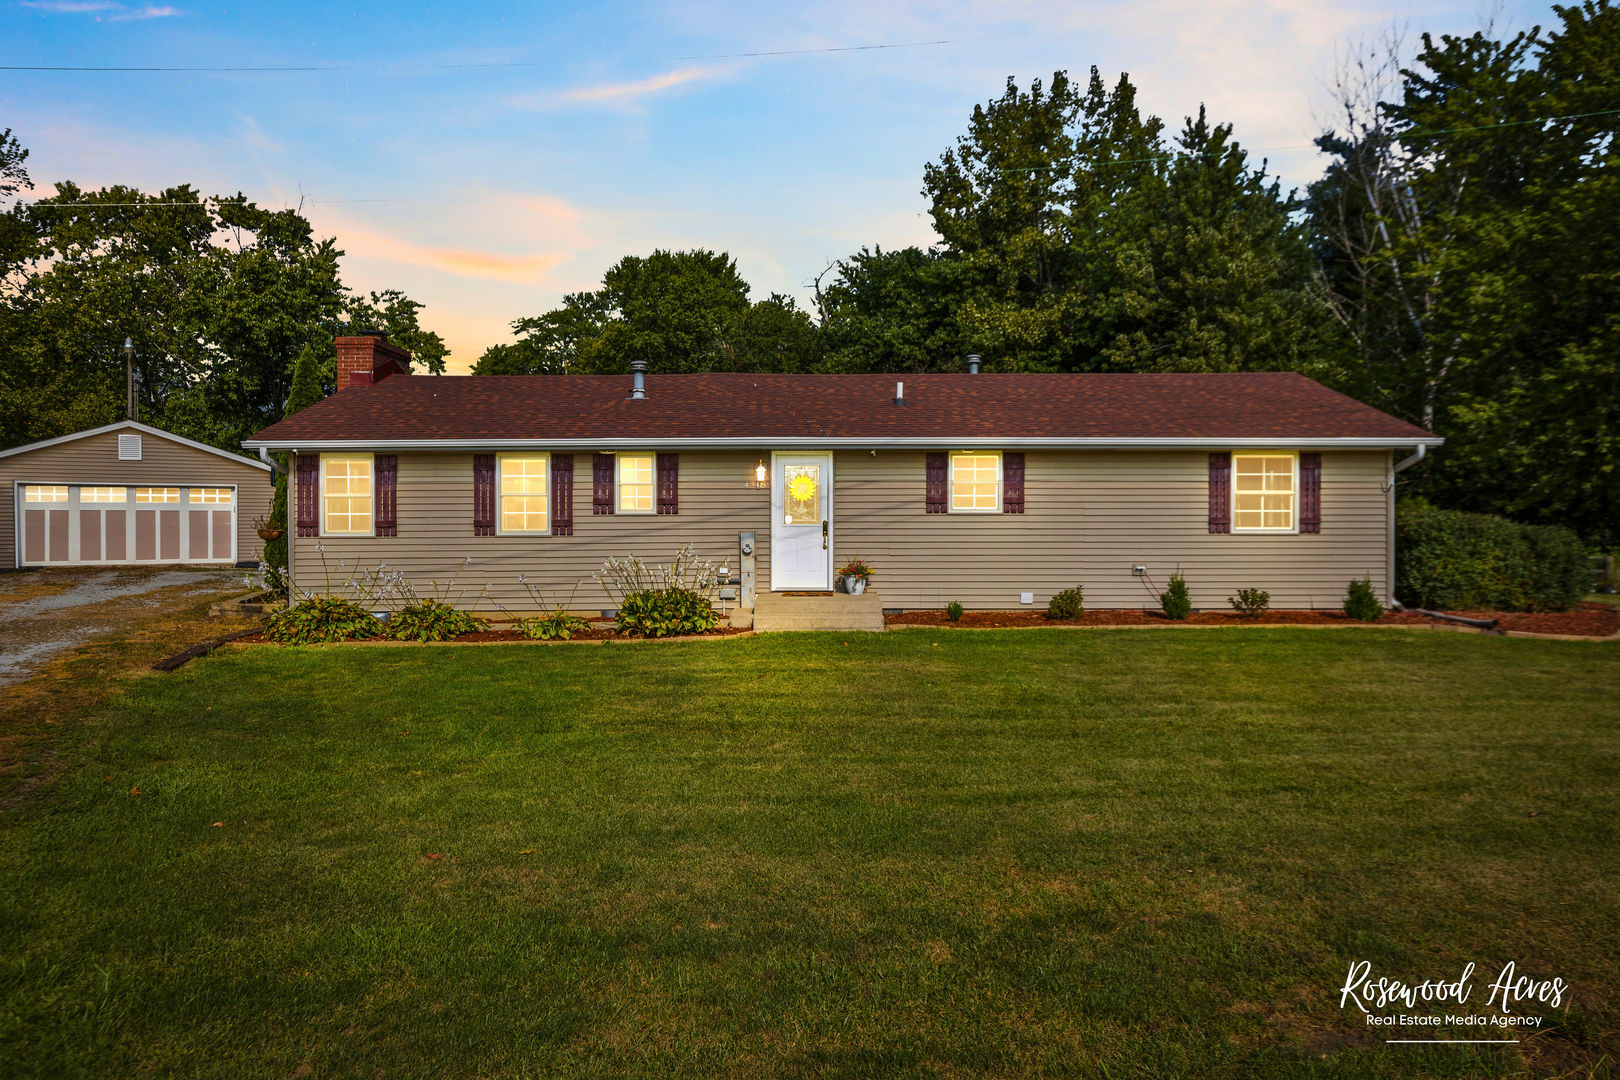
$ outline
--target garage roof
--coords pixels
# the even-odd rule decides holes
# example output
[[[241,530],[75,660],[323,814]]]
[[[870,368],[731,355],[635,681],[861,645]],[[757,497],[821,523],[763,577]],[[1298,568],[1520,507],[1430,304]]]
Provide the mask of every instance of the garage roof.
[[[245,457],[240,454],[196,441],[135,421],[128,420],[49,439],[39,441],[0,451],[0,458],[23,454],[36,450],[111,432],[127,431],[138,432],[177,443],[240,463],[268,471],[271,467],[263,462]]]

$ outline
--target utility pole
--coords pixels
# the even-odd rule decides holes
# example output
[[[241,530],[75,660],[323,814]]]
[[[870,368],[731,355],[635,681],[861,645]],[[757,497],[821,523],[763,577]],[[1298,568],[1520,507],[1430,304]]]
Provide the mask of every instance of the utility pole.
[[[126,365],[126,411],[128,420],[138,420],[138,415],[135,387],[134,364],[134,349],[132,339],[127,336],[124,345],[124,353]]]

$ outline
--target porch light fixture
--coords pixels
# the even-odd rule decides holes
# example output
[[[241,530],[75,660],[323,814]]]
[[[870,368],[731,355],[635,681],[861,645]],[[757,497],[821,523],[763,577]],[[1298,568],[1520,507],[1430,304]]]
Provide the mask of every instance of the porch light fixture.
[[[749,489],[762,490],[768,488],[769,484],[768,480],[769,474],[766,463],[761,458],[752,472],[752,479],[746,482],[744,486]]]
[[[756,466],[754,473],[756,482],[763,485],[767,479],[767,467],[761,458]]]

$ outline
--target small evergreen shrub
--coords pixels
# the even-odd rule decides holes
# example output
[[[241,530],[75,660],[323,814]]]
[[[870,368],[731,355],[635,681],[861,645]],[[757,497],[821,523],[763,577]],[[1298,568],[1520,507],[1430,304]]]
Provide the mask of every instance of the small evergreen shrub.
[[[693,590],[676,586],[663,589],[638,591],[625,595],[616,614],[616,627],[622,633],[653,638],[700,633],[713,629],[719,624],[721,617],[707,597]]]
[[[512,627],[522,632],[528,637],[537,640],[569,640],[576,634],[590,629],[588,620],[561,610],[526,618],[512,620]]]
[[[1420,499],[1402,500],[1397,513],[1397,596],[1412,606],[1444,610],[1547,611],[1570,610],[1590,590],[1593,576],[1588,554],[1575,532],[1560,527],[1525,525],[1494,516],[1442,509]]]
[[[427,599],[406,607],[392,615],[385,628],[385,635],[388,639],[423,642],[451,640],[462,635],[487,630],[489,626],[488,622],[438,600]]]
[[[1257,617],[1269,610],[1269,603],[1270,599],[1268,591],[1256,589],[1239,589],[1235,597],[1229,597],[1229,603],[1236,613],[1250,617]]]
[[[1053,619],[1076,619],[1084,615],[1083,596],[1083,586],[1077,585],[1072,588],[1063,590],[1053,595],[1049,601],[1047,616]]]
[[[948,620],[953,622],[959,620],[964,613],[964,607],[959,601],[950,601],[945,608],[945,613]]]
[[[1160,596],[1161,608],[1168,618],[1175,620],[1184,620],[1191,614],[1192,606],[1185,579],[1178,569],[1169,579],[1169,587]]]
[[[1343,605],[1344,613],[1352,618],[1366,622],[1374,622],[1380,618],[1384,610],[1368,578],[1350,581]]]
[[[383,635],[384,625],[367,611],[351,601],[330,595],[322,595],[308,598],[271,616],[262,635],[268,640],[286,645],[298,645],[374,638]]]

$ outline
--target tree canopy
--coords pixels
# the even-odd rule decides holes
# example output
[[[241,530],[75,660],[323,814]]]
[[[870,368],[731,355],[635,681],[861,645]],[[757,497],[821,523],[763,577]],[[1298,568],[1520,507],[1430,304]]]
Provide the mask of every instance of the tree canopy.
[[[50,196],[0,217],[0,239],[12,234],[23,238],[6,268],[0,314],[7,332],[0,346],[0,436],[9,445],[122,419],[124,412],[124,340],[133,344],[141,418],[196,439],[234,450],[243,438],[283,415],[295,358],[306,345],[317,343],[331,353],[331,339],[347,324],[383,328],[413,352],[422,369],[444,370],[444,342],[419,324],[420,305],[396,291],[354,295],[341,282],[337,241],[315,236],[309,222],[294,210],[263,210],[241,195],[206,198],[188,184],[149,194],[123,185],[89,191],[63,181]],[[0,143],[0,165],[14,190],[22,158],[9,134]]]

